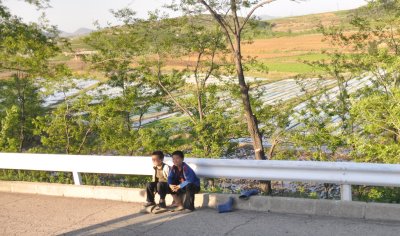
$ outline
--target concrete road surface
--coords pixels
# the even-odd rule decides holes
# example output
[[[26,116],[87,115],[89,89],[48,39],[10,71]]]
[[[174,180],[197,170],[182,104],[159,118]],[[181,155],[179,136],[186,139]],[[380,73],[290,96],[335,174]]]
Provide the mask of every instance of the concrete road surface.
[[[0,192],[0,236],[11,235],[161,235],[166,236],[193,235],[197,236],[208,235],[214,236],[221,235],[270,235],[317,236],[360,235],[382,236],[387,235],[400,236],[400,222],[383,222],[325,217],[315,217],[300,215],[277,214],[245,211],[236,211],[231,213],[219,214],[213,209],[200,209],[190,213],[166,213],[157,215],[140,213],[141,205],[137,204],[113,201],[55,197],[36,195],[5,193]]]

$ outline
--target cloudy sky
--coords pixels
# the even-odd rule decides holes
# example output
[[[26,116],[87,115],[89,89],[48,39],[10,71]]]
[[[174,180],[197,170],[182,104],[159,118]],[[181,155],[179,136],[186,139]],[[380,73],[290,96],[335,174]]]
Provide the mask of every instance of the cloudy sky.
[[[51,8],[44,10],[51,24],[57,25],[60,30],[72,32],[82,27],[89,28],[94,28],[93,24],[97,19],[102,26],[108,23],[117,24],[110,12],[110,9],[120,9],[125,7],[129,7],[136,11],[141,18],[146,18],[147,12],[163,6],[169,0],[50,0]],[[255,15],[267,15],[276,17],[302,15],[308,14],[341,10],[356,8],[366,4],[365,0],[306,0],[300,3],[296,3],[289,0],[279,0],[258,10]],[[15,14],[21,17],[26,21],[37,21],[41,13],[36,8],[18,0],[3,0],[4,4]]]

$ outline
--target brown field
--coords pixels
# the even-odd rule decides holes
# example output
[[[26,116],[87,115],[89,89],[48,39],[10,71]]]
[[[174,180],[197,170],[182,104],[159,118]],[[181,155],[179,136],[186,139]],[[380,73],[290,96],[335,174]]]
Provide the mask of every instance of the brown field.
[[[7,79],[11,77],[12,75],[12,73],[10,72],[0,72],[0,80]]]
[[[255,39],[251,44],[244,42],[242,48],[244,57],[255,57],[266,64],[269,68],[269,74],[252,71],[247,72],[247,75],[262,77],[273,79],[283,79],[294,76],[300,73],[307,73],[311,71],[311,68],[303,63],[304,60],[318,60],[326,57],[320,53],[323,50],[328,50],[331,48],[329,42],[323,41],[323,36],[315,31],[321,24],[325,26],[334,25],[343,25],[349,28],[349,17],[356,11],[351,10],[345,11],[324,13],[301,16],[289,17],[278,19],[268,20],[274,24],[273,31],[278,33],[274,38]],[[186,57],[172,58],[168,60],[164,69],[168,70],[177,69],[181,69],[194,66],[196,57]],[[90,67],[79,60],[69,59],[67,63],[75,72],[86,73]],[[86,51],[86,44],[79,38],[75,38],[73,44],[75,49],[79,48]],[[279,32],[285,32],[280,37]]]
[[[285,37],[266,39],[260,39],[254,40],[253,44],[244,44],[243,48],[242,48],[244,56],[255,56],[261,59],[266,59],[291,56],[310,53],[320,53],[324,49],[329,49],[330,47],[329,42],[322,42],[323,36],[320,34],[310,34],[308,35],[303,35],[291,37]]]
[[[323,49],[329,49],[330,47],[329,42],[322,42],[323,36],[320,34],[305,34],[307,35],[292,36],[288,36],[276,38],[264,39],[256,39],[251,44],[247,43],[244,43],[242,48],[244,57],[255,57],[269,65],[269,64],[276,65],[270,68],[270,72],[267,74],[262,74],[255,72],[249,72],[248,75],[255,76],[268,77],[274,79],[279,79],[294,76],[299,73],[304,72],[304,66],[299,60],[302,56],[309,55],[319,55]],[[188,58],[189,57],[172,59],[167,62],[166,68],[167,70],[178,69],[182,69],[188,66],[193,66],[195,61],[195,56]],[[79,59],[77,60],[72,58],[66,61],[66,63],[75,73],[85,73],[90,69],[89,66]],[[0,78],[8,77],[8,74],[0,74]],[[61,61],[57,61],[58,64]],[[297,69],[294,67],[300,67]]]
[[[242,48],[243,56],[246,57],[250,56],[252,57],[256,57],[259,59],[274,59],[284,57],[290,57],[299,55],[310,54],[317,54],[324,50],[331,49],[329,42],[323,41],[323,36],[320,34],[307,34],[309,35],[289,36],[276,38],[264,39],[257,39],[250,43],[244,42]],[[182,58],[180,59],[170,60],[168,65],[175,65],[182,66],[182,62],[186,65],[188,62],[187,58]],[[194,63],[194,56],[188,61]]]
[[[283,79],[295,76],[300,73],[310,72],[311,68],[303,63],[304,60],[317,60],[325,57],[321,53],[322,50],[328,50],[332,48],[329,43],[330,42],[323,41],[323,35],[319,34],[305,34],[307,35],[292,36],[288,36],[276,38],[264,39],[256,39],[250,44],[244,43],[242,47],[244,58],[249,57],[255,57],[266,64],[269,68],[269,73],[261,73],[253,71],[247,72],[247,75],[274,79]],[[195,64],[195,57],[187,58],[179,58],[168,61],[166,69],[181,69]]]

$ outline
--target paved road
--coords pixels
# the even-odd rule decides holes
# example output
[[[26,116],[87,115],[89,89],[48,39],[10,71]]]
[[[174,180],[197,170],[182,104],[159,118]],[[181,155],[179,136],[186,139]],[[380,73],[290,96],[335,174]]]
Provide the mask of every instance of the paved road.
[[[156,215],[140,213],[140,204],[101,200],[55,197],[36,195],[4,193],[0,193],[0,235],[131,235],[172,235],[176,236],[183,235],[210,235],[214,236],[221,235],[244,235],[248,236],[257,235],[284,235],[309,236],[313,235],[324,236],[351,235],[387,235],[400,236],[400,223],[345,219],[326,217],[314,217],[299,215],[278,214],[243,211],[238,211],[219,215],[214,209],[199,209],[191,213],[167,213]]]

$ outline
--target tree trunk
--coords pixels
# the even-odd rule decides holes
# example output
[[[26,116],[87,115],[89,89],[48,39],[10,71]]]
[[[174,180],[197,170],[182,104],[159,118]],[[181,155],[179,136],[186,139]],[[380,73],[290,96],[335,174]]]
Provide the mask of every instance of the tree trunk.
[[[205,6],[208,11],[212,14],[214,18],[222,28],[226,36],[234,57],[235,65],[238,78],[243,106],[248,126],[248,131],[253,142],[253,146],[255,153],[255,160],[266,160],[265,152],[262,143],[262,135],[259,129],[257,118],[253,113],[250,101],[249,88],[246,83],[243,70],[241,50],[241,35],[243,27],[254,11],[256,9],[270,2],[271,1],[261,1],[250,11],[243,24],[241,26],[237,12],[237,0],[230,0],[230,9],[233,19],[234,26],[230,27],[220,14],[218,14],[205,0],[198,0],[198,2]],[[262,181],[262,190],[270,194],[271,186],[270,181]]]
[[[245,80],[242,62],[240,39],[239,37],[236,37],[236,43],[235,60],[235,64],[238,78],[243,106],[247,122],[248,127],[248,131],[253,142],[253,146],[255,153],[255,160],[266,160],[265,152],[262,143],[262,135],[260,131],[258,126],[258,122],[256,117],[253,113],[250,101],[249,88]]]
[[[200,122],[202,122],[204,117],[203,109],[202,98],[202,93],[199,91],[197,91],[197,95],[198,109]]]
[[[26,101],[25,98],[25,87],[23,79],[24,78],[20,78],[20,74],[18,73],[17,77],[15,78],[17,86],[18,94],[18,98],[20,111],[19,124],[19,145],[18,152],[22,152],[23,150],[25,139],[25,125],[26,121],[25,106]]]
[[[277,139],[273,139],[273,141],[269,150],[269,159],[272,159],[274,154],[275,149],[279,142]]]
[[[246,118],[248,127],[248,131],[253,142],[253,146],[255,154],[255,160],[266,160],[265,152],[262,141],[262,135],[260,131],[258,126],[258,122],[256,117],[253,113],[250,101],[249,87],[246,83],[243,68],[242,62],[241,47],[241,42],[240,35],[236,35],[236,49],[234,53],[235,64],[238,78],[239,85],[240,87],[241,97]],[[263,180],[265,181],[260,181],[260,187],[261,191],[271,195],[272,191],[271,181],[267,180]]]

